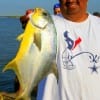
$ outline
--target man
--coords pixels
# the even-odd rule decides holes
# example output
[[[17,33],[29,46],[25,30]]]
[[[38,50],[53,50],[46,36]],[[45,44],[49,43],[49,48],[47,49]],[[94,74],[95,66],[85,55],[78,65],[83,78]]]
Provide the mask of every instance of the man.
[[[94,12],[93,15],[100,17],[100,13],[98,12]]]
[[[61,14],[60,5],[61,4],[57,3],[55,4],[54,5],[53,10],[55,15],[59,15],[60,17]]]
[[[59,77],[58,82],[56,79],[54,75],[52,74],[48,75],[47,80],[45,84],[45,87],[43,96],[42,100],[100,100],[100,53],[100,19],[97,17],[87,12],[87,6],[88,0],[59,0],[59,1],[61,5],[61,10],[63,17],[55,16],[53,16],[53,18],[56,28],[58,34],[57,35],[58,40],[57,43],[58,50],[57,51],[57,65]]]

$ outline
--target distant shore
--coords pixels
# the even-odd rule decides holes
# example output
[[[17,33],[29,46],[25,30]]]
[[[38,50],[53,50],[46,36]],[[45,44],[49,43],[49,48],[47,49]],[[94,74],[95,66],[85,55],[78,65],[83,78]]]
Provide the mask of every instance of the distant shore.
[[[11,18],[20,18],[20,16],[0,16],[1,19],[1,17],[4,18],[2,17]]]

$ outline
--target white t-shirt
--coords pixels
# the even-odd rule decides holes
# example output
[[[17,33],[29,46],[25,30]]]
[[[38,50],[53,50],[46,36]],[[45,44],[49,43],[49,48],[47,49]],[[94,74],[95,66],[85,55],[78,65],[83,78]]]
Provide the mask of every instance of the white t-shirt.
[[[53,74],[48,75],[45,85],[43,98],[40,100],[100,100],[100,18],[97,17],[90,14],[89,13],[88,19],[84,21],[79,23],[69,21],[65,19],[58,16],[53,16],[53,19],[56,27],[57,33],[57,46],[58,50],[57,55],[57,69],[58,67],[59,78],[58,82]]]

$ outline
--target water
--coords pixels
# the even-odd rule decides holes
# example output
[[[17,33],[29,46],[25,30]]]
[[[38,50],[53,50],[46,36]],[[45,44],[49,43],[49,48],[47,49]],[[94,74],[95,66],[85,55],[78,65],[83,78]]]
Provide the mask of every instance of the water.
[[[0,92],[3,91],[10,92],[14,92],[14,83],[15,75],[13,71],[7,71],[3,73],[2,72],[3,67],[14,57],[18,49],[19,44],[20,42],[16,40],[16,38],[19,34],[23,32],[21,25],[21,24],[18,18],[8,18],[0,17]]]

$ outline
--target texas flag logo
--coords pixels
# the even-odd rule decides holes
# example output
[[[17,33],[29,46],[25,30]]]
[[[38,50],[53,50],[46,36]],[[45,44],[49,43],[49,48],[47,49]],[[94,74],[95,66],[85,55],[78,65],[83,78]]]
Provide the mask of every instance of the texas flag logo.
[[[80,37],[79,37],[75,40],[71,39],[68,35],[68,32],[66,30],[64,33],[65,41],[67,42],[68,46],[67,48],[70,50],[74,50],[80,43],[82,41]]]

